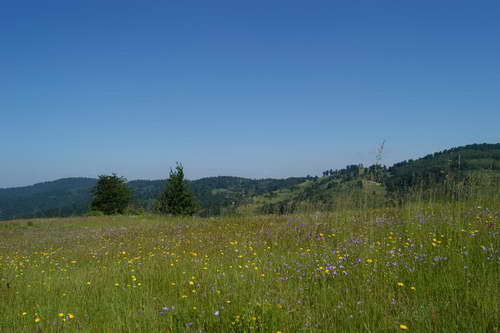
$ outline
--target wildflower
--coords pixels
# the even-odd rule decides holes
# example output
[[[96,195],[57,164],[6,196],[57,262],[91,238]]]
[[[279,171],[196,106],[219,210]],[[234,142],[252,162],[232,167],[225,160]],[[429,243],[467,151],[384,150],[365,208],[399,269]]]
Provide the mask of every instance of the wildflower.
[[[399,327],[401,330],[409,330],[408,326],[403,324],[400,324]]]
[[[60,317],[64,317],[64,313],[60,312],[62,313],[58,313],[59,318]]]
[[[215,317],[216,316],[219,316],[221,314],[219,313],[221,312],[218,311],[214,312]]]
[[[413,286],[409,288],[413,291],[416,291],[416,288]]]
[[[21,314],[22,316],[26,316],[27,314],[27,312],[22,312]]]
[[[400,282],[399,283],[398,281],[397,286],[402,287],[404,287],[404,283]]]
[[[37,317],[36,317],[34,321],[36,322],[34,323],[37,323],[41,321],[41,318]]]
[[[75,317],[75,315],[71,313],[69,313],[68,316],[69,319],[74,319]]]

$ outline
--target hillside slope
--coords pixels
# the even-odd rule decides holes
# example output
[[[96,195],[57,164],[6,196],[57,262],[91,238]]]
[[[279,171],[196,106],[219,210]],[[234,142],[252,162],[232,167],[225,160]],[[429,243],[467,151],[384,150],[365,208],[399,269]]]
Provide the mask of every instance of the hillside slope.
[[[221,215],[233,213],[287,213],[302,210],[330,210],[334,209],[379,207],[401,201],[416,188],[422,191],[429,189],[437,189],[452,199],[448,186],[458,184],[469,192],[481,190],[500,193],[500,144],[472,144],[427,155],[419,159],[399,162],[390,167],[375,165],[367,167],[361,165],[350,165],[343,169],[325,171],[322,177],[303,177],[283,179],[262,179],[258,180],[236,177],[210,177],[188,182],[201,209],[200,215],[205,216]],[[17,218],[83,215],[88,209],[92,189],[97,180],[90,178],[68,178],[24,187],[0,189],[0,220]],[[134,207],[152,211],[155,200],[166,184],[166,180],[135,180],[128,183],[134,192]]]
[[[374,165],[367,167],[361,165],[352,165],[340,170],[329,170],[322,172],[324,176],[292,187],[280,189],[269,193],[253,197],[240,207],[240,212],[283,213],[288,213],[303,210],[329,210],[333,209],[378,207],[386,205],[393,205],[396,201],[400,202],[417,188],[423,193],[433,191],[434,195],[454,199],[452,190],[492,192],[496,193],[500,192],[500,144],[472,144],[431,154],[419,159],[399,162],[388,168],[384,166]]]
[[[96,179],[88,178],[67,178],[54,181],[41,183],[30,186],[0,189],[0,220],[16,218],[38,217],[61,216],[80,215],[86,212],[89,201],[91,197],[90,190],[96,183]]]
[[[88,211],[92,188],[96,185],[97,180],[92,178],[66,178],[54,181],[41,183],[30,186],[0,189],[0,220],[19,218],[64,216],[81,215]],[[272,179],[262,179],[258,180],[235,177],[210,177],[192,181],[187,181],[201,209],[200,214],[205,216],[222,214],[226,210],[236,206],[245,198],[301,183],[306,179],[304,178]],[[166,184],[166,180],[135,180],[128,183],[133,191],[134,206],[143,208],[151,211],[155,200]]]

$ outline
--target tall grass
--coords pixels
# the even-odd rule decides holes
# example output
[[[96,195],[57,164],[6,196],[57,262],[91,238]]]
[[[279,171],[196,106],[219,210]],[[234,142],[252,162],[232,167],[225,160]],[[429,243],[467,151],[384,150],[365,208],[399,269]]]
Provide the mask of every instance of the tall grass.
[[[498,332],[499,314],[499,202],[491,200],[487,207],[468,200],[451,203],[433,202],[418,202],[397,208],[347,209],[334,212],[291,215],[213,218],[119,217],[96,217],[3,222],[0,226],[0,332],[56,332],[67,330],[94,332],[312,332],[392,332],[404,330],[423,332]]]

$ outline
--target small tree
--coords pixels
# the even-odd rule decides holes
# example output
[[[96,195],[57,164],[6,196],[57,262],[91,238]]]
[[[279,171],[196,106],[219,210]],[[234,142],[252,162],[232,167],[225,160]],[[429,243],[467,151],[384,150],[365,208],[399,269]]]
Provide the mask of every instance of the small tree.
[[[197,209],[193,196],[184,179],[184,173],[182,164],[178,163],[177,164],[174,172],[171,168],[169,179],[164,191],[161,193],[156,205],[156,210],[163,214],[182,215],[193,215]]]
[[[97,183],[92,192],[93,196],[91,203],[91,211],[99,211],[106,215],[119,214],[123,214],[130,203],[131,202],[132,192],[126,183],[126,179],[115,174],[114,174],[110,176],[106,175],[100,175]]]

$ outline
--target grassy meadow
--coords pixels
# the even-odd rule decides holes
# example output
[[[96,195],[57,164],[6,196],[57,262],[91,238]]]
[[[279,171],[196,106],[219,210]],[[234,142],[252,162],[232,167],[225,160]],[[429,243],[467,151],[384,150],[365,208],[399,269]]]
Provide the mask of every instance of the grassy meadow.
[[[488,207],[470,203],[411,205],[402,208],[370,209],[298,215],[206,218],[175,218],[156,216],[121,216],[9,221],[0,223],[0,332],[51,332],[70,331],[101,332],[349,332],[497,332],[499,328],[499,207],[493,201]]]

